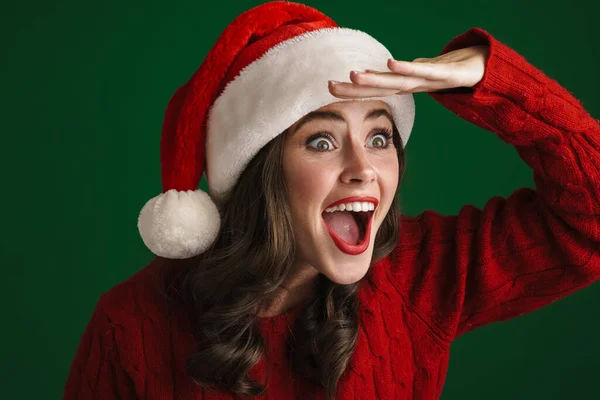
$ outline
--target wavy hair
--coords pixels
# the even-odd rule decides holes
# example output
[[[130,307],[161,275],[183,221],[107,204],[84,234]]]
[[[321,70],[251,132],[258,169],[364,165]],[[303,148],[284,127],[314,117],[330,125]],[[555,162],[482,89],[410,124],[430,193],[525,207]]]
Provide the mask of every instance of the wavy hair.
[[[265,354],[265,342],[259,330],[260,320],[256,313],[276,298],[291,270],[294,259],[295,242],[282,167],[283,145],[287,130],[267,144],[251,161],[236,184],[227,203],[221,210],[222,223],[217,239],[207,251],[193,258],[182,260],[160,258],[161,281],[166,296],[188,312],[197,347],[187,360],[187,375],[198,384],[208,389],[215,387],[225,388],[238,395],[257,396],[266,391],[267,387],[249,377],[248,372]],[[324,389],[328,400],[335,399],[337,384],[351,361],[359,331],[358,290],[363,280],[347,285],[336,284],[320,273],[314,283],[314,296],[307,300],[293,327],[294,334],[289,336],[287,347],[293,370]],[[397,243],[400,219],[396,196],[376,236],[371,264],[391,253]],[[399,159],[399,182],[405,174],[405,160],[402,142],[397,127],[393,126],[393,141]]]

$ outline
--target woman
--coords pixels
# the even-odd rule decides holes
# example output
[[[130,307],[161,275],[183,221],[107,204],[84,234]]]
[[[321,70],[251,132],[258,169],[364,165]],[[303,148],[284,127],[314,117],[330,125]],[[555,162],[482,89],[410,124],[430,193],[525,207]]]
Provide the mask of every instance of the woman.
[[[272,399],[436,399],[441,393],[453,339],[480,326],[533,311],[599,279],[598,243],[600,239],[600,126],[569,93],[484,30],[474,28],[452,40],[439,57],[408,62],[388,60],[391,56],[381,44],[362,32],[339,28],[329,18],[308,6],[274,1],[247,11],[230,24],[193,77],[175,93],[167,109],[161,144],[163,193],[145,204],[138,223],[144,243],[158,256],[150,265],[100,298],[75,358],[65,390],[65,399],[228,399],[246,395]],[[414,123],[414,92],[426,92],[457,115],[492,132],[514,147],[535,173],[536,190],[521,188],[507,198],[491,198],[482,210],[466,205],[457,216],[445,217],[429,210],[414,218],[400,215],[394,199],[405,168],[404,149]],[[196,189],[203,173],[207,176],[211,196]]]

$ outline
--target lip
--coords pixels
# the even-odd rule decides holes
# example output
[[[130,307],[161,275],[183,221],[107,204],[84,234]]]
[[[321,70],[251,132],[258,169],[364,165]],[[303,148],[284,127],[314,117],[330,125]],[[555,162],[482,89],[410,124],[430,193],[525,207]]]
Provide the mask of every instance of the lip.
[[[340,238],[331,230],[329,226],[321,216],[322,222],[336,246],[343,252],[350,255],[358,255],[366,251],[370,244],[371,227],[374,214],[374,211],[371,211],[365,229],[365,234],[362,242],[357,245],[353,245],[346,242]],[[378,199],[370,196],[352,196],[338,200],[325,208],[329,208],[342,203],[355,202],[373,202],[376,210],[378,204]]]
[[[373,202],[375,206],[375,208],[377,208],[379,201],[377,198],[370,196],[350,196],[352,197],[348,197],[340,199],[331,204],[324,209],[330,208],[342,203],[357,202]]]
[[[333,241],[338,248],[343,252],[350,255],[358,255],[366,251],[370,243],[371,223],[374,215],[371,215],[368,220],[367,225],[365,231],[365,235],[362,242],[357,245],[353,245],[346,242],[340,238],[329,228],[328,223],[327,225],[323,219],[323,223]]]

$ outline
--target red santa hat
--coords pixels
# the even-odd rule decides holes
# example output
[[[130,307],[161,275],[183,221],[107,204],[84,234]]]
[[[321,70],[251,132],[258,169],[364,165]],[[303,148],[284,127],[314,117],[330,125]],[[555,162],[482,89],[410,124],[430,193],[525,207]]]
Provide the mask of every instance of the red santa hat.
[[[387,60],[393,56],[382,44],[364,32],[339,27],[330,18],[311,7],[285,1],[274,1],[253,8],[237,17],[224,31],[190,80],[177,90],[169,102],[164,121],[160,146],[162,193],[148,201],[141,210],[138,220],[138,229],[145,244],[155,255],[178,259],[189,258],[202,253],[214,242],[220,230],[220,216],[218,208],[224,204],[230,191],[249,162],[266,144],[305,115],[330,103],[342,101],[329,93],[327,80],[347,81],[351,70],[387,70]],[[412,129],[415,109],[412,94],[378,98],[390,107],[394,120],[405,145]],[[197,189],[203,174],[207,177],[209,193]]]

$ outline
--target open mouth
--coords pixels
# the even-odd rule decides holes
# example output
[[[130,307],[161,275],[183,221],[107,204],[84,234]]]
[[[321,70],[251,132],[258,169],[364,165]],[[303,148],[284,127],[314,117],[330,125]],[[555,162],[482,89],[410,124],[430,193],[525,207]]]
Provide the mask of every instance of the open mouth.
[[[367,249],[370,242],[370,233],[371,223],[374,211],[344,211],[326,212],[322,212],[322,217],[327,230],[338,248],[342,251],[348,254],[355,255],[362,253]]]
[[[364,212],[342,211],[337,211],[335,212],[324,212],[322,215],[325,222],[333,233],[342,240],[351,245],[356,245],[364,240],[366,229],[372,211]]]

